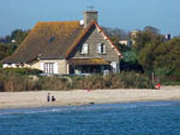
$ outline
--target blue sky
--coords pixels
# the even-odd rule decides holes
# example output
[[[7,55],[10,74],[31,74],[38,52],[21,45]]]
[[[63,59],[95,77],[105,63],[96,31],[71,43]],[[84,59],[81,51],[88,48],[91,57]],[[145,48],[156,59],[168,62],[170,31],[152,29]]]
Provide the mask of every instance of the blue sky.
[[[180,35],[180,0],[0,0],[0,36],[4,36],[11,33],[11,31],[19,28],[24,30],[33,28],[35,24],[39,21],[62,21],[79,20],[83,18],[83,11],[87,9],[87,6],[92,5],[96,7],[95,9],[99,11],[99,25],[114,28],[118,28],[126,30],[142,29],[146,26],[153,26],[159,28],[163,34],[170,33],[174,36]]]

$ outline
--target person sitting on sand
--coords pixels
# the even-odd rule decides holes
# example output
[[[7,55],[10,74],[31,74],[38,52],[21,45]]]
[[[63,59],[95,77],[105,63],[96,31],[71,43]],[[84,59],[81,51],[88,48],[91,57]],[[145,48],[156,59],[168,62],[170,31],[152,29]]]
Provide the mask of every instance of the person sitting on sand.
[[[56,101],[55,97],[53,95],[52,98],[52,102]]]

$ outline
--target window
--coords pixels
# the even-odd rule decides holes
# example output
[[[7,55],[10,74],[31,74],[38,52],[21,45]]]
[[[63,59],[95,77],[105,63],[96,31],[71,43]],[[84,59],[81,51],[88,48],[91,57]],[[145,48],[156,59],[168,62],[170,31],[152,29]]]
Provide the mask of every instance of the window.
[[[106,54],[106,50],[105,45],[106,44],[100,43],[98,45],[98,53],[101,54]]]
[[[53,74],[54,72],[54,63],[44,63],[44,72],[48,74]]]
[[[88,44],[86,42],[84,45],[83,43],[81,50],[80,49],[80,54],[88,54]]]

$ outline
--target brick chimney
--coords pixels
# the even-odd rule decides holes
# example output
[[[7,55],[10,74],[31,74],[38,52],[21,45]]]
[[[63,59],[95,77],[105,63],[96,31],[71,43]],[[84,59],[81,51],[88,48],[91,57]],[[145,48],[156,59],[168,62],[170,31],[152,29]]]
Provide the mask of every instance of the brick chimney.
[[[93,21],[96,21],[97,23],[98,19],[98,12],[96,11],[85,11],[84,14],[84,28],[87,28],[89,24]]]

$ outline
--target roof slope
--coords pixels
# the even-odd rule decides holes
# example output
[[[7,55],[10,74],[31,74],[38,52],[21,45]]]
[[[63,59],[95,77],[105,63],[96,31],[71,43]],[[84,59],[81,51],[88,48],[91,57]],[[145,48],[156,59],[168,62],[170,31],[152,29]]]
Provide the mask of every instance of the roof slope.
[[[61,58],[63,59],[67,59],[78,44],[84,37],[93,26],[95,26],[109,43],[112,47],[116,51],[117,55],[122,56],[116,45],[114,45],[107,35],[104,32],[96,22],[92,22],[85,30],[80,24],[79,21],[72,21],[70,22],[39,22],[29,34],[13,55],[3,60],[3,63],[27,63],[32,61],[38,58],[39,57],[42,59],[57,59]]]
[[[74,21],[70,22],[39,22],[26,38],[20,46],[15,52],[15,53],[11,56],[2,61],[9,63],[14,62],[12,63],[19,62],[17,63],[24,62],[28,62],[35,59],[39,56],[43,58],[52,58],[50,59],[57,58],[65,58],[66,53],[67,51],[70,47],[84,32],[83,26],[80,25],[79,21]]]
[[[110,44],[113,49],[114,47],[114,50],[117,54],[119,56],[122,58],[123,56],[118,48],[111,40],[106,34],[103,30],[98,24],[97,22],[93,21],[92,21],[90,25],[85,29],[84,33],[82,33],[79,37],[78,39],[77,37],[77,41],[76,39],[73,45],[72,43],[72,46],[68,49],[66,54],[66,58],[68,58],[73,50],[75,49],[78,44],[86,35],[90,29],[94,26],[95,26],[102,35],[104,38],[105,41],[106,39],[109,43],[109,46]]]

